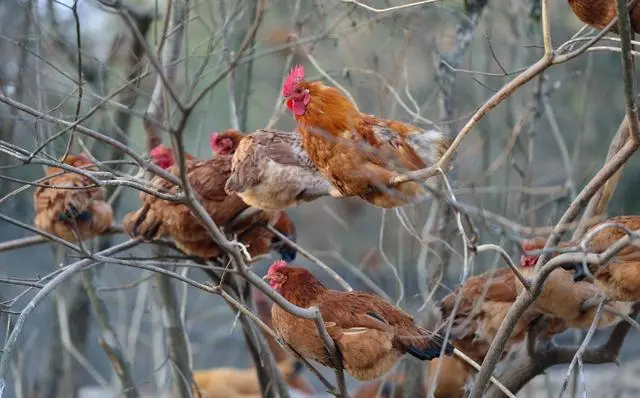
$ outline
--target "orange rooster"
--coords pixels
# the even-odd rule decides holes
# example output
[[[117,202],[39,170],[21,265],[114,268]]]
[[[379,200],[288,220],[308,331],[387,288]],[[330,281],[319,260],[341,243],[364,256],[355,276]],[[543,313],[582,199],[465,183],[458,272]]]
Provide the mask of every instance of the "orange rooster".
[[[595,283],[611,300],[633,302],[640,300],[640,251],[638,245],[632,244],[622,250],[604,266],[588,265],[589,270],[593,274]],[[590,228],[589,232],[598,229],[586,247],[588,252],[595,253],[601,253],[605,251],[614,243],[625,235],[625,230],[621,226],[631,231],[640,230],[640,216],[633,215],[615,217],[597,224]],[[581,262],[563,265],[563,268],[575,270],[574,280],[578,282],[588,277]],[[527,251],[542,248],[546,240],[540,239],[533,239],[523,244]],[[558,248],[579,247],[579,242],[560,242]],[[524,256],[522,261],[535,264],[539,256]],[[620,226],[611,225],[602,227],[606,224],[619,224]]]
[[[344,369],[353,377],[360,380],[373,380],[388,372],[404,354],[409,354],[421,360],[430,360],[439,356],[443,345],[445,354],[452,355],[454,348],[451,344],[445,343],[439,334],[428,331],[417,324],[411,316],[377,296],[369,293],[355,291],[345,292],[327,289],[305,268],[289,267],[285,261],[277,261],[272,264],[264,278],[277,291],[292,304],[305,308],[317,306],[322,315],[327,331],[342,354]],[[272,311],[273,324],[283,339],[304,357],[315,360],[328,367],[333,367],[333,363],[317,331],[314,321],[299,318],[287,312],[278,305],[274,305]]]
[[[408,182],[391,187],[387,186],[391,179],[408,171],[421,169],[435,164],[451,144],[452,140],[437,130],[425,131],[415,126],[392,120],[384,120],[359,112],[356,106],[336,88],[325,86],[321,81],[309,82],[304,80],[304,70],[301,65],[292,69],[283,86],[282,93],[288,108],[296,119],[299,131],[303,139],[303,145],[311,160],[322,174],[335,186],[342,196],[359,196],[378,207],[391,208],[412,202],[422,191],[419,182]]]
[[[66,172],[59,168],[53,167],[47,167],[46,175],[52,177],[45,180],[36,189],[34,195],[34,203],[36,214],[34,224],[39,228],[68,241],[86,240],[101,234],[111,226],[113,214],[111,206],[106,202],[103,189],[97,186],[87,177],[76,173]],[[62,162],[73,167],[96,171],[95,167],[85,155],[67,155]]]
[[[616,4],[616,0],[568,0],[569,5],[577,17],[583,22],[597,29],[601,30],[607,26],[617,15]],[[640,33],[640,6],[636,3],[630,14],[631,28],[633,32]],[[617,23],[609,30],[614,33],[618,33],[618,28]]]
[[[132,237],[141,236],[148,242],[167,234],[173,238],[177,248],[188,255],[207,260],[216,258],[222,254],[222,250],[211,238],[209,233],[201,224],[198,218],[184,205],[177,202],[170,202],[149,194],[141,193],[142,208],[127,215],[124,223],[125,229]],[[218,153],[209,160],[187,160],[185,164],[188,179],[194,191],[198,193],[204,207],[215,223],[223,228],[249,207],[236,195],[227,195],[224,191],[224,185],[230,173],[233,144],[240,141],[232,139],[235,135],[224,133],[211,136],[212,151]],[[284,245],[266,229],[261,227],[264,223],[271,223],[284,234],[295,241],[295,227],[286,213],[260,211],[224,231],[237,237],[238,241],[245,245],[251,257],[267,253],[273,244],[279,245],[277,249],[283,258],[290,259],[295,256],[295,251]],[[158,175],[151,180],[151,186],[156,189],[174,194],[178,193],[178,188]],[[154,151],[153,160],[170,158],[170,150],[158,151]],[[168,171],[177,176],[179,172],[177,165],[170,165]]]
[[[302,147],[302,141],[298,133],[261,129],[244,137],[240,142],[232,160],[232,172],[225,186],[226,192],[230,194],[235,193],[242,198],[244,202],[256,208],[276,210],[295,206],[301,203],[311,201],[325,195],[329,195],[332,188],[331,184],[319,173],[306,152]]]
[[[194,386],[193,391],[193,396],[203,398],[261,398],[260,385],[255,368],[244,369],[228,368],[215,368],[206,370],[193,370],[193,377]],[[281,362],[277,364],[278,369],[282,374],[286,383],[292,388],[312,396],[314,390],[309,390],[305,380],[300,384],[300,373],[305,367],[298,361],[290,359]]]

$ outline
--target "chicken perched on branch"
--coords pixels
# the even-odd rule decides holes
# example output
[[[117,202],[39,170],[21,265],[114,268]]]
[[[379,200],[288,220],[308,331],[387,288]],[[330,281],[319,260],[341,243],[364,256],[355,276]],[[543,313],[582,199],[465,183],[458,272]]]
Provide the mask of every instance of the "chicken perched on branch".
[[[568,0],[569,5],[575,14],[582,22],[600,30],[604,29],[617,15],[616,4],[616,0]],[[630,13],[631,28],[633,32],[640,33],[640,5],[636,2]],[[618,33],[619,31],[617,23],[609,30],[614,33]]]
[[[322,174],[334,185],[342,196],[359,196],[378,207],[391,208],[410,203],[423,193],[420,183],[411,181],[389,187],[391,179],[406,172],[425,168],[434,165],[453,142],[441,132],[434,130],[425,131],[415,126],[392,120],[381,119],[359,112],[356,106],[336,88],[325,86],[321,81],[309,82],[304,80],[304,70],[301,65],[292,69],[281,90],[287,106],[297,121],[299,131],[303,139],[303,145],[311,160]]]
[[[261,129],[244,137],[240,142],[232,160],[232,172],[225,186],[226,193],[231,194],[235,193],[242,198],[244,202],[256,208],[276,210],[295,206],[330,194],[332,186],[319,172],[302,146],[302,142],[299,133]]]
[[[411,316],[378,296],[363,292],[344,292],[328,289],[304,268],[290,267],[283,261],[277,261],[271,265],[264,279],[289,302],[300,307],[307,308],[318,306],[328,333],[340,351],[345,370],[353,377],[360,380],[370,380],[378,378],[389,371],[404,354],[409,354],[421,360],[430,360],[439,356],[444,345],[444,354],[453,355],[454,346],[444,341],[439,334],[431,332],[418,325]],[[273,324],[283,339],[304,357],[315,360],[328,367],[334,367],[334,362],[328,353],[319,335],[314,321],[299,318],[286,311],[278,305],[274,305],[272,311]]]
[[[214,368],[205,370],[194,370],[193,375],[194,388],[193,389],[193,396],[203,398],[258,398],[262,397],[259,380],[255,368],[244,369],[228,368]],[[291,388],[312,396],[314,390],[309,390],[308,384],[300,384],[301,373],[304,369],[303,364],[298,361],[292,359],[288,359],[277,364],[278,369],[282,374],[285,381]]]
[[[191,158],[185,162],[187,178],[194,191],[198,194],[205,209],[215,223],[223,228],[228,235],[236,236],[238,241],[244,245],[251,257],[267,253],[275,245],[283,258],[290,260],[295,257],[295,252],[262,226],[270,222],[282,233],[295,241],[295,227],[285,212],[259,211],[237,223],[230,225],[248,206],[236,195],[227,195],[224,191],[224,185],[230,173],[233,150],[239,140],[233,133],[213,134],[211,140],[212,151],[216,154],[210,159],[200,161]],[[132,237],[141,236],[148,241],[154,240],[164,235],[170,235],[179,249],[188,255],[207,260],[216,258],[223,253],[221,249],[212,239],[209,233],[187,206],[179,202],[171,202],[146,193],[141,193],[142,208],[127,215],[124,223],[125,229]],[[163,160],[168,172],[178,177],[179,173],[178,165],[173,165],[171,153],[167,148],[157,148],[151,153],[154,161]],[[151,186],[160,191],[175,194],[179,193],[179,188],[158,175],[151,180]]]
[[[563,319],[570,328],[586,329],[590,327],[596,314],[596,306],[585,308],[586,303],[598,297],[600,290],[593,284],[586,281],[574,282],[574,277],[571,272],[560,268],[552,271],[546,279],[541,292],[534,303],[530,308],[541,313]],[[521,261],[521,271],[524,276],[532,279],[535,275],[534,267],[536,262],[529,256],[522,256]],[[598,321],[596,327],[601,328],[607,327],[619,321],[619,317],[609,312],[603,312]],[[613,302],[608,304],[619,313],[628,314],[631,310],[631,303]],[[543,248],[534,246],[530,243],[524,243],[523,250],[528,251]],[[520,293],[524,288],[522,284],[516,280],[517,293]]]
[[[589,270],[593,276],[595,284],[612,300],[634,302],[640,300],[640,247],[633,243],[623,249],[605,265],[599,266],[592,264],[588,264]],[[590,228],[587,233],[596,231],[586,246],[587,252],[600,254],[605,251],[618,240],[626,235],[625,229],[629,231],[635,231],[640,230],[640,216],[632,215],[614,217],[597,224]],[[582,262],[568,264],[562,267],[566,269],[575,270],[574,280],[578,282],[588,277]],[[546,240],[540,239],[534,239],[524,243],[528,250],[539,249],[543,248]],[[579,251],[579,242],[562,242],[557,247],[562,248],[575,248]],[[539,256],[524,256],[522,261],[535,264]]]
[[[36,214],[34,223],[37,227],[68,241],[86,240],[101,234],[111,226],[113,214],[111,206],[106,202],[103,189],[92,182],[88,177],[53,167],[48,167],[46,173],[50,177],[43,181],[36,189],[34,195],[34,203]],[[95,167],[84,154],[78,155],[67,155],[62,162],[73,167],[96,171]]]

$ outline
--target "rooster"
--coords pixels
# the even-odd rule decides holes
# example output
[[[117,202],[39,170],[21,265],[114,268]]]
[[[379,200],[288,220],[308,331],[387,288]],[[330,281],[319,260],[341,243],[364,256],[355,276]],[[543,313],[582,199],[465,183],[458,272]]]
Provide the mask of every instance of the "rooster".
[[[616,0],[568,0],[569,5],[575,14],[582,22],[600,30],[604,29],[617,15],[616,4]],[[637,3],[630,12],[630,19],[632,32],[640,33],[640,7]],[[609,30],[614,33],[619,33],[617,23]]]
[[[455,347],[445,342],[439,334],[428,331],[417,324],[411,316],[377,296],[366,292],[343,292],[329,289],[322,285],[307,269],[289,266],[283,261],[276,261],[270,267],[264,279],[289,302],[302,308],[318,307],[324,321],[326,329],[341,353],[344,368],[350,375],[359,380],[373,380],[388,372],[405,353],[421,360],[430,360],[440,356],[443,345],[445,354],[452,355]],[[299,318],[287,312],[278,305],[274,305],[272,311],[273,324],[283,339],[304,357],[315,360],[328,367],[335,366],[319,335],[314,321]]]
[[[411,202],[422,193],[420,183],[411,181],[390,187],[389,183],[392,178],[410,171],[421,169],[435,164],[450,146],[452,141],[441,132],[434,130],[425,131],[415,126],[392,120],[381,119],[359,112],[356,106],[336,88],[325,86],[321,81],[309,82],[304,80],[304,69],[300,65],[293,68],[284,83],[282,93],[288,108],[296,119],[304,148],[317,168],[337,189],[331,196],[358,196],[379,207],[388,208],[398,207]]]
[[[241,140],[235,153],[232,162],[231,175],[225,184],[225,189],[228,194],[237,194],[246,203],[257,208],[275,210],[291,207],[330,194],[332,186],[318,171],[303,148],[300,135],[296,133],[262,129],[248,135]]]
[[[148,242],[167,234],[172,237],[177,248],[185,254],[206,260],[218,258],[223,252],[194,214],[184,205],[177,202],[170,202],[149,194],[141,193],[142,208],[127,215],[124,222],[125,230],[131,237],[141,236]],[[224,191],[224,184],[230,173],[231,159],[234,150],[230,145],[237,143],[240,139],[234,141],[229,134],[212,135],[211,141],[212,151],[217,152],[215,156],[207,160],[188,159],[185,164],[188,179],[194,191],[198,193],[205,209],[216,224],[224,228],[249,207],[236,195],[227,195]],[[295,227],[286,213],[261,211],[255,213],[224,231],[237,237],[238,241],[246,245],[248,254],[252,257],[267,253],[273,245],[283,258],[289,260],[295,257],[295,252],[262,226],[266,223],[270,223],[283,234],[295,241]],[[169,149],[157,146],[152,152],[152,158],[155,162],[162,161],[164,166],[169,166],[167,171],[177,176],[179,172],[177,165],[172,164],[173,158]],[[151,181],[151,186],[161,191],[178,194],[178,188],[161,177],[156,175]]]
[[[599,266],[592,264],[586,264],[593,277],[595,284],[606,294],[607,298],[617,301],[634,302],[640,300],[640,250],[637,244],[631,244],[623,249],[605,265]],[[627,215],[612,218],[599,223],[590,228],[589,231],[597,230],[586,246],[587,252],[594,253],[602,253],[618,240],[626,235],[624,228],[631,231],[640,230],[640,216],[634,215]],[[574,279],[577,283],[588,277],[581,262],[562,265],[566,269],[575,270]],[[522,244],[528,251],[534,249],[542,249],[546,240],[541,239],[533,239]],[[579,242],[560,242],[557,247],[564,248],[579,247]],[[521,260],[535,264],[539,256],[528,255]],[[604,224],[612,224],[605,227]]]
[[[88,177],[78,174],[64,171],[55,167],[48,167],[46,173],[50,177],[43,181],[36,189],[34,193],[35,218],[34,223],[37,227],[63,239],[72,242],[89,239],[103,233],[112,225],[113,212],[111,207],[105,200],[103,188],[94,185]],[[73,167],[96,171],[89,159],[83,154],[77,155],[67,155],[62,162]]]

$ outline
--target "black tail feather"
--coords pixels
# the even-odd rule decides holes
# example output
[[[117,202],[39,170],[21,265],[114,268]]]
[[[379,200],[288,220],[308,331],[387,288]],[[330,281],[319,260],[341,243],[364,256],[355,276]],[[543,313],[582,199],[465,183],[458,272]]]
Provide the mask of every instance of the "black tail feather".
[[[438,334],[434,334],[429,344],[426,348],[420,348],[414,345],[409,347],[407,353],[416,358],[422,360],[431,360],[440,357],[443,345],[445,346],[444,351],[444,355],[453,355],[454,349],[455,347],[449,342],[445,343],[443,337]]]

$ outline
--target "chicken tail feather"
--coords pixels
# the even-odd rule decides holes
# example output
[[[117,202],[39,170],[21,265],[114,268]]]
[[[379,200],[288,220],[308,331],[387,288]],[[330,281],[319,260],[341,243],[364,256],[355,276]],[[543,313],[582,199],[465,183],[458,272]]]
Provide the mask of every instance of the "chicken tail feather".
[[[426,346],[422,348],[416,345],[412,345],[408,347],[407,353],[416,358],[422,360],[431,360],[440,357],[441,352],[443,346],[445,346],[444,353],[446,355],[453,355],[454,349],[455,348],[451,343],[447,342],[445,344],[444,338],[439,334],[434,334],[431,338]]]

